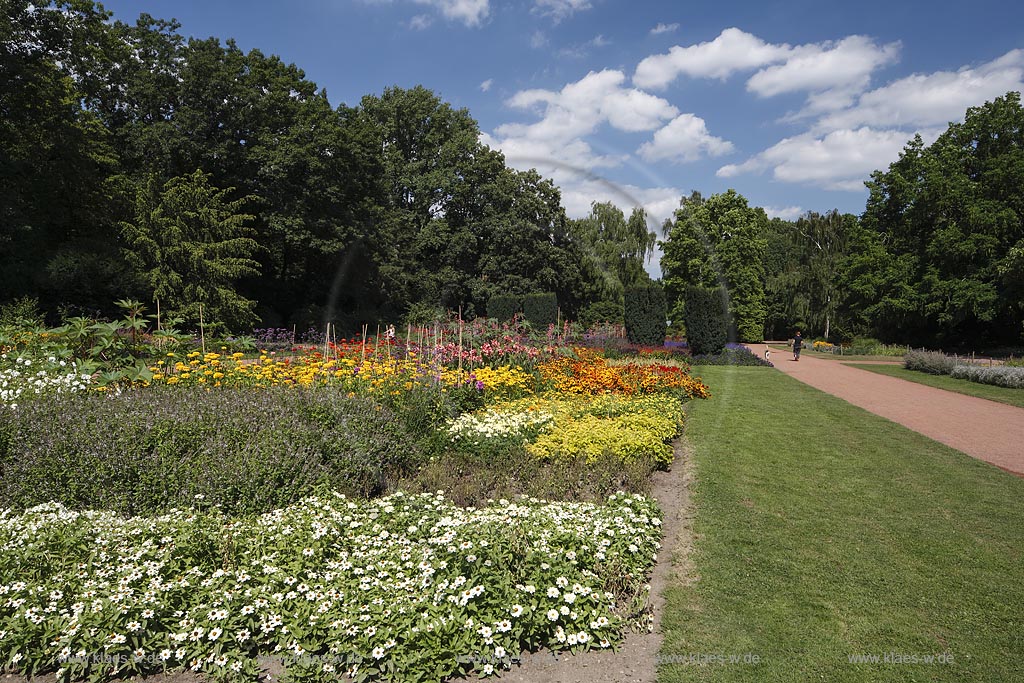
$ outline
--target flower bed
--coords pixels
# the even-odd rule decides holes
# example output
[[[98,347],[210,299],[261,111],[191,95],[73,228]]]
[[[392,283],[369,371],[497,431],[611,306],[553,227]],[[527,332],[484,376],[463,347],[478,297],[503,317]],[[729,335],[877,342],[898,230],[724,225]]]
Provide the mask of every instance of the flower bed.
[[[598,352],[578,347],[575,351],[578,358],[558,357],[537,366],[543,379],[556,391],[571,394],[593,394],[608,393],[641,394],[662,392],[675,393],[686,399],[710,397],[710,390],[698,379],[690,376],[687,368],[676,365],[672,366],[645,364],[612,365]]]
[[[577,460],[584,466],[602,456],[613,456],[626,462],[647,456],[659,467],[671,465],[673,456],[670,441],[681,433],[683,424],[682,402],[670,394],[636,395],[563,395],[551,392],[539,396],[497,404],[478,414],[465,414],[450,423],[448,433],[455,442],[486,456],[490,451],[518,444],[534,457],[555,460]]]
[[[17,409],[18,401],[24,398],[64,394],[84,391],[91,383],[90,375],[78,371],[74,365],[52,356],[42,359],[21,355],[15,357],[0,353],[0,406],[6,405]]]
[[[177,511],[162,517],[123,519],[106,512],[73,512],[53,503],[17,515],[0,511],[0,663],[32,676],[54,670],[59,678],[103,680],[135,673],[190,669],[220,679],[257,677],[259,655],[282,656],[293,680],[319,680],[343,675],[386,680],[430,681],[469,671],[491,674],[524,649],[584,650],[612,646],[626,622],[642,617],[630,605],[642,593],[645,573],[659,547],[660,523],[654,502],[639,496],[611,496],[605,505],[500,500],[482,509],[458,509],[439,495],[396,495],[366,503],[351,502],[339,494],[324,494],[256,518],[232,519],[209,513]]]

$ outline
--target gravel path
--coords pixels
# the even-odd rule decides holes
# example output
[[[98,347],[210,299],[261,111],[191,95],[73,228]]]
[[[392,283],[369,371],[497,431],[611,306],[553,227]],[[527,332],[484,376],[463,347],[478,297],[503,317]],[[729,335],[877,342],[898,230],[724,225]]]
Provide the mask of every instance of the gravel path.
[[[843,399],[868,411],[898,423],[942,443],[1015,474],[1024,477],[1024,409],[915,383],[851,367],[838,362],[802,355],[798,362],[794,362],[791,353],[772,348],[771,358],[777,369],[813,387]],[[762,358],[767,347],[763,344],[752,344],[748,347]]]

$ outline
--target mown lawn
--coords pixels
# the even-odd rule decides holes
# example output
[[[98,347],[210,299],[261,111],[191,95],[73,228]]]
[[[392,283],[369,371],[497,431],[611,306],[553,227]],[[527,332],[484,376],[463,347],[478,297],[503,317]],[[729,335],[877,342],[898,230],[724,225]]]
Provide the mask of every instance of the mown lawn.
[[[880,365],[848,363],[853,367],[903,379],[946,390],[999,402],[1024,408],[1024,390],[995,386],[954,378],[947,375],[935,375],[907,369],[898,365]]]
[[[689,403],[688,437],[696,459],[694,571],[699,578],[692,586],[678,584],[668,590],[659,681],[958,681],[1017,682],[1024,678],[1024,481],[778,373],[760,368],[700,368],[715,397]],[[953,663],[905,663],[851,664],[852,655],[944,656]],[[699,655],[744,657],[758,655],[760,664],[667,664],[668,659]]]

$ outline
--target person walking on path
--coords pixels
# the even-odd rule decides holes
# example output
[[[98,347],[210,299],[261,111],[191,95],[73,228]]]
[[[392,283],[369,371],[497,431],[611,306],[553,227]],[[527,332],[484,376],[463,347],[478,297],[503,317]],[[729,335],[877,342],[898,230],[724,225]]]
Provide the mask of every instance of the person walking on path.
[[[799,361],[800,354],[802,346],[803,338],[802,340],[801,332],[797,330],[793,340],[793,345],[794,361]]]

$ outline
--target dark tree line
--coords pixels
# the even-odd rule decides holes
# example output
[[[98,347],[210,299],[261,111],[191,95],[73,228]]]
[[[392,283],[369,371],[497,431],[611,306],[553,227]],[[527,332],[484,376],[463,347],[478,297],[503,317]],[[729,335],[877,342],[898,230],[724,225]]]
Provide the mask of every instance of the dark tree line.
[[[238,330],[254,325],[309,324],[331,319],[352,330],[360,323],[460,308],[470,317],[483,314],[492,294],[554,292],[567,316],[604,297],[621,298],[624,286],[643,276],[642,264],[652,245],[639,217],[642,239],[624,230],[596,231],[592,222],[567,220],[558,188],[535,172],[510,169],[501,154],[479,143],[479,127],[466,110],[453,108],[426,88],[389,88],[354,105],[332,107],[326,95],[299,68],[256,50],[244,53],[230,40],[184,38],[177,23],[142,14],[134,25],[111,21],[101,6],[88,0],[61,0],[41,9],[27,0],[8,0],[0,23],[0,303],[30,295],[51,313],[103,313],[124,296],[160,303],[164,311],[194,322],[203,303],[208,316]],[[627,223],[618,208],[594,206],[615,229]],[[629,243],[613,260],[606,243]]]
[[[733,191],[703,199],[698,192],[683,199],[674,219],[666,224],[662,266],[672,319],[682,319],[683,290],[692,284],[711,289],[721,284],[729,293],[731,322],[739,339],[788,338],[796,328],[839,342],[863,335],[894,343],[946,348],[1020,345],[1024,331],[1024,114],[1019,93],[1013,92],[967,111],[964,123],[954,123],[928,147],[916,136],[887,170],[874,172],[867,184],[869,195],[863,216],[809,212],[795,221],[768,218]]]
[[[256,50],[244,53],[230,40],[184,38],[177,23],[142,14],[133,25],[116,21],[93,0],[57,0],[40,8],[28,0],[5,0],[0,11],[0,303],[34,297],[49,315],[110,313],[116,299],[138,298],[192,324],[202,304],[207,318],[241,331],[252,325],[317,324],[329,318],[350,331],[369,321],[427,318],[459,307],[466,316],[484,315],[491,296],[553,292],[566,318],[621,319],[623,292],[650,280],[643,267],[656,242],[643,213],[596,202],[585,219],[567,219],[558,188],[535,172],[510,169],[501,153],[480,144],[478,123],[425,88],[389,88],[354,105],[335,105],[299,68]],[[863,216],[809,213],[795,221],[772,220],[737,193],[686,197],[664,230],[662,267],[670,319],[683,321],[682,294],[689,286],[728,289],[732,330],[740,339],[789,336],[795,326],[836,340],[863,334],[894,342],[950,348],[979,338],[995,345],[1020,343],[1024,317],[1024,113],[1017,92],[968,111],[929,147],[916,137],[887,170],[873,173]]]

